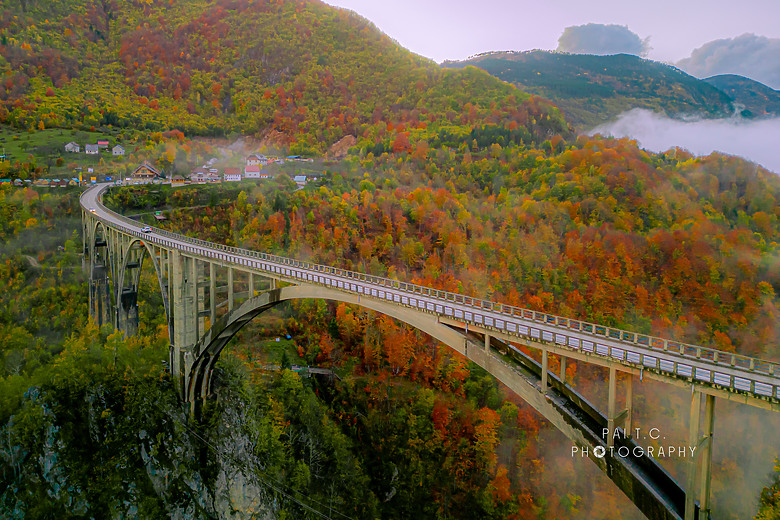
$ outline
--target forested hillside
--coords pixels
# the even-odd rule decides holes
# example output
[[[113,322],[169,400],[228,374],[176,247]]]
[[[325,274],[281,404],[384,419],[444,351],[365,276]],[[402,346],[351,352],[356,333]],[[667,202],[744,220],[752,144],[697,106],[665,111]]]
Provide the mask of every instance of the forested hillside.
[[[707,78],[703,81],[708,82],[727,94],[738,104],[746,117],[776,117],[780,115],[780,92],[749,78],[732,74],[725,74]]]
[[[488,53],[462,62],[445,62],[445,66],[458,68],[470,65],[476,66],[524,90],[552,100],[564,113],[567,119],[584,131],[613,119],[621,113],[634,108],[644,108],[661,112],[671,117],[680,116],[725,117],[733,113],[732,97],[718,89],[716,85],[695,78],[671,66],[631,55],[623,54],[605,56],[560,53],[544,51]]]
[[[455,131],[475,122],[528,127],[528,139],[540,140],[569,132],[558,111],[548,103],[522,93],[476,69],[465,71],[444,70],[400,47],[365,20],[348,11],[331,8],[315,0],[230,0],[204,1],[67,0],[49,1],[4,0],[0,23],[0,71],[5,79],[0,89],[0,122],[24,128],[74,127],[88,129],[108,125],[155,130],[178,129],[190,135],[269,134],[298,154],[321,152],[344,136],[365,137],[400,152],[427,138],[427,130],[448,127]]]

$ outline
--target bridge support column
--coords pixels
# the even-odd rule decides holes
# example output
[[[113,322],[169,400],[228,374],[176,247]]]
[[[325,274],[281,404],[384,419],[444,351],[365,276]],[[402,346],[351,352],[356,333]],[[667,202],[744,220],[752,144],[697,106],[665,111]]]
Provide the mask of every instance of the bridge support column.
[[[624,430],[627,437],[631,437],[632,428],[633,394],[633,374],[628,373],[626,384],[626,404]]]
[[[173,258],[174,254],[173,250],[169,250],[166,255],[166,259],[168,276],[168,294],[169,302],[171,302],[171,322],[173,322],[174,308],[175,303],[174,292],[174,280],[175,280],[173,267],[174,263],[174,259]],[[171,334],[171,341],[174,337],[174,334]]]
[[[216,300],[217,296],[216,285],[216,264],[212,263],[209,263],[209,294],[210,316],[210,321],[209,328],[213,327],[216,320],[216,307],[217,303]]]
[[[698,466],[695,456],[689,463],[686,491],[685,520],[695,520],[695,489]],[[701,394],[697,391],[692,392],[689,425],[689,447],[698,445],[701,401]]]
[[[484,350],[489,353],[490,347],[491,342],[490,344],[491,339],[489,334],[485,333],[484,338]]]
[[[541,386],[540,390],[542,394],[546,395],[548,391],[548,351],[543,349],[542,354],[541,381]]]
[[[232,312],[234,307],[234,274],[233,269],[229,267],[228,270],[228,279],[227,283],[228,287],[228,312]]]
[[[89,296],[90,314],[99,327],[112,322],[112,318],[110,306],[111,299],[110,294],[109,280],[105,265],[93,263],[89,283]]]
[[[139,317],[137,299],[137,292],[131,288],[121,290],[119,306],[117,310],[118,314],[118,318],[117,329],[123,331],[126,338],[137,333],[139,322]]]
[[[200,265],[198,260],[193,258],[191,261],[191,272],[190,279],[194,289],[194,302],[195,307],[194,312],[195,318],[194,322],[195,328],[195,335],[196,341],[204,331],[204,320],[200,315],[200,309],[202,309],[204,305],[204,297],[205,289],[201,286]]]
[[[197,284],[193,277],[195,260],[184,256],[179,251],[174,250],[172,256],[173,277],[172,282],[174,295],[172,309],[174,321],[174,335],[173,339],[174,351],[172,373],[177,381],[182,396],[186,401],[186,393],[190,368],[193,361],[191,351],[197,340],[197,311],[196,290]]]
[[[712,448],[714,424],[714,415],[715,397],[711,395],[707,395],[705,399],[705,411],[703,447],[702,456],[702,482],[701,491],[699,520],[709,520],[710,510],[711,480]]]
[[[705,409],[703,427],[703,432],[700,428],[702,394],[697,391],[692,391],[689,430],[689,450],[694,449],[689,465],[686,490],[685,520],[709,520],[710,511],[712,442],[713,438],[715,397],[710,395],[705,395]],[[700,499],[698,515],[696,515],[696,498]],[[696,491],[697,478],[700,483],[698,498]]]
[[[250,272],[248,276],[248,299],[251,299],[255,294],[255,277],[254,273]]]
[[[567,357],[562,355],[560,357],[560,379],[563,384],[567,383],[566,382],[566,371]]]
[[[136,335],[139,325],[139,314],[137,301],[143,253],[139,247],[132,247],[127,250],[124,260],[120,251],[124,251],[124,245],[115,240],[115,247],[117,251],[115,260],[119,271],[124,264],[124,272],[118,273],[115,300],[116,315],[115,320],[115,327],[124,332],[125,337]]]
[[[616,407],[616,390],[617,378],[616,369],[613,365],[609,370],[608,395],[608,409],[607,413],[608,431],[608,436],[607,443],[608,447],[614,447],[614,442]]]

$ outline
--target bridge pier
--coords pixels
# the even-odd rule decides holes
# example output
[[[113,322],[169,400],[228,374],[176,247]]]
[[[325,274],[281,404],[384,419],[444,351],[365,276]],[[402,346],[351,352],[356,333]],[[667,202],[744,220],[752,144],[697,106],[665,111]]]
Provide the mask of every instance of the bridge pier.
[[[177,375],[178,379],[177,383],[181,395],[186,401],[187,376],[193,362],[193,355],[191,351],[197,340],[197,331],[198,327],[197,318],[198,313],[197,304],[196,276],[195,259],[183,255],[177,250],[173,250],[171,255],[172,271],[172,278],[169,283],[173,286],[173,338],[174,354],[171,368],[172,374]]]
[[[608,402],[607,421],[608,433],[607,446],[611,448],[614,446],[615,432],[615,422],[616,415],[615,411],[616,407],[616,386],[617,382],[616,369],[613,365],[609,369],[608,392]]]
[[[206,313],[204,313],[206,302],[206,286],[209,284],[204,273],[206,267],[204,263],[197,260],[193,262],[193,266],[195,275],[194,279],[197,287],[197,328],[198,332],[197,337],[200,337],[206,330]]]
[[[632,429],[633,423],[632,419],[633,411],[633,374],[628,373],[626,378],[625,401],[625,409],[624,430],[627,437],[632,437]]]
[[[216,320],[216,307],[217,303],[216,299],[217,295],[216,282],[216,264],[210,261],[209,266],[209,303],[210,317],[209,330],[213,327]]]
[[[567,357],[562,355],[560,357],[560,375],[559,379],[560,379],[562,383],[566,384],[566,371]]]
[[[701,411],[702,393],[694,390],[691,396],[691,402],[689,432],[689,448],[695,448],[695,452],[688,464],[685,510],[685,520],[709,520],[711,504],[711,466],[715,397],[709,394],[705,395],[705,402],[704,423],[700,426],[701,418]],[[697,479],[700,483],[698,498],[696,491]],[[698,515],[696,515],[696,505],[697,497],[699,502]],[[703,431],[699,427],[703,426]]]
[[[228,289],[228,312],[232,312],[234,308],[234,269],[229,267],[227,275],[228,283],[227,281]]]
[[[709,520],[711,504],[711,477],[712,455],[712,447],[714,428],[714,415],[715,397],[711,395],[706,395],[705,402],[704,435],[702,438],[702,465],[701,469],[702,481],[700,495],[700,505],[699,520]]]
[[[108,275],[104,264],[92,264],[91,273],[89,283],[89,296],[90,314],[98,325],[101,326],[112,322],[110,303],[110,288]]]
[[[607,447],[614,447],[617,427],[623,427],[623,438],[630,438],[632,425],[633,393],[633,375],[627,374],[625,394],[625,408],[621,411],[617,413],[617,394],[618,370],[613,366],[609,366],[608,394],[607,423],[608,438],[607,439]]]
[[[113,262],[120,269],[124,261],[124,269],[119,273],[114,305],[115,311],[115,327],[124,332],[126,336],[132,336],[137,332],[139,324],[139,318],[137,298],[143,254],[142,250],[138,247],[130,247],[125,254],[126,258],[122,259],[122,252],[125,248],[116,240],[111,240],[114,245]]]
[[[137,291],[128,288],[123,290],[119,297],[120,301],[117,310],[117,329],[123,331],[127,337],[137,334],[139,323],[139,316],[137,300]]]

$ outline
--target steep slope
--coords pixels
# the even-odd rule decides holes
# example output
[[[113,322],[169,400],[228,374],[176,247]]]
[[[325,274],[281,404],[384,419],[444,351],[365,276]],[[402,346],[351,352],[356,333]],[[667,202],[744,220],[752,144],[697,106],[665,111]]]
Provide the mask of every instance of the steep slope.
[[[713,117],[721,117],[731,114],[733,110],[730,98],[718,89],[671,66],[625,54],[606,56],[565,54],[542,51],[517,53],[488,53],[463,62],[444,62],[446,67],[478,66],[497,77],[514,84],[523,90],[537,94],[553,101],[573,124],[583,129],[588,129],[613,118],[621,112],[634,108],[645,108],[665,113],[670,116],[697,114]]]
[[[710,77],[704,80],[730,96],[736,104],[742,106],[743,117],[775,117],[780,116],[780,92],[752,79],[737,75],[729,74]]]
[[[443,71],[433,63],[402,48],[362,18],[349,11],[333,8],[315,0],[188,0],[172,2],[157,0],[62,0],[55,2],[13,1],[0,16],[0,69],[5,79],[0,91],[0,121],[24,128],[45,127],[96,127],[109,125],[156,130],[176,128],[190,134],[211,135],[281,132],[296,153],[320,152],[347,134],[361,137],[376,122],[390,123],[390,133],[451,123],[468,102],[474,109],[468,124],[489,123],[508,125],[522,113],[521,119],[540,121],[531,131],[539,139],[569,131],[560,114],[548,103],[533,99],[479,71]]]

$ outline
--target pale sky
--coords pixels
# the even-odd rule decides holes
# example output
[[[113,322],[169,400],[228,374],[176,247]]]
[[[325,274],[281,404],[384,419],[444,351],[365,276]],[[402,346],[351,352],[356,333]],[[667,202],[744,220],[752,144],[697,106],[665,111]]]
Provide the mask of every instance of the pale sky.
[[[690,55],[691,51],[709,41],[751,33],[772,38],[780,38],[780,0],[744,0],[737,2],[721,0],[593,0],[481,0],[477,1],[447,0],[324,0],[329,4],[353,10],[371,21],[381,30],[409,50],[438,62],[448,59],[460,60],[477,53],[496,50],[555,49],[560,35],[566,27],[591,23],[625,25],[642,39],[650,37],[651,50],[647,57],[658,61],[675,62]]]

